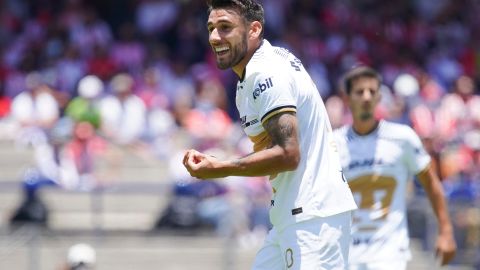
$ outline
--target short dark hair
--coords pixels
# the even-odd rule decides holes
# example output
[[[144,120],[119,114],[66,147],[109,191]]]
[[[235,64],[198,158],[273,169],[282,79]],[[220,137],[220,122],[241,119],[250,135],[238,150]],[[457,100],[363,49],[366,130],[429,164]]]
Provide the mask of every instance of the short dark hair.
[[[262,26],[262,30],[260,34],[260,38],[263,38],[264,29],[265,21],[264,14],[264,10],[261,4],[254,0],[207,0],[208,10],[208,15],[213,9],[224,8],[229,8],[236,9],[239,13],[246,21],[250,23],[254,21],[260,22]]]
[[[381,75],[376,71],[372,68],[367,66],[360,66],[354,68],[350,70],[343,76],[342,82],[342,88],[344,88],[340,90],[344,91],[347,95],[349,95],[352,89],[352,85],[354,80],[364,77],[376,79],[378,82],[379,86],[381,85],[382,79]]]

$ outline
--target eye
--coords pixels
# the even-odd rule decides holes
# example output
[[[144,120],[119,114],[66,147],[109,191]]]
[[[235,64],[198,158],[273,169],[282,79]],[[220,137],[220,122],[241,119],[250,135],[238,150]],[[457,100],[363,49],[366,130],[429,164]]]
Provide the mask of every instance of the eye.
[[[221,24],[220,29],[224,31],[230,29],[230,26],[226,25],[222,25]]]
[[[218,30],[221,32],[229,32],[232,28],[233,27],[229,24],[222,24],[218,26]]]

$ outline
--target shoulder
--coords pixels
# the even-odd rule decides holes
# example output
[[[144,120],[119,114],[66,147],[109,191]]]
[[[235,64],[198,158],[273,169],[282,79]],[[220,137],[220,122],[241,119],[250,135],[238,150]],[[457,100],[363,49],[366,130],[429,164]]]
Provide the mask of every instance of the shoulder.
[[[279,47],[272,46],[267,40],[264,40],[262,45],[252,57],[246,67],[246,72],[245,76],[246,80],[250,80],[254,79],[258,77],[269,77],[275,75],[285,76],[286,66],[285,62],[291,54],[286,49]]]
[[[334,137],[337,141],[340,140],[345,140],[347,137],[348,131],[350,127],[349,125],[346,125],[342,126],[333,130],[333,133]]]
[[[415,132],[410,126],[403,124],[382,120],[380,124],[379,134],[382,138],[387,139],[405,141],[411,141],[409,140],[414,139],[418,138],[418,136]]]
[[[254,83],[259,81],[263,81],[265,79],[275,77],[276,79],[285,78],[284,72],[283,72],[281,67],[280,67],[273,61],[267,59],[262,61],[257,60],[247,66],[245,77],[245,83]]]

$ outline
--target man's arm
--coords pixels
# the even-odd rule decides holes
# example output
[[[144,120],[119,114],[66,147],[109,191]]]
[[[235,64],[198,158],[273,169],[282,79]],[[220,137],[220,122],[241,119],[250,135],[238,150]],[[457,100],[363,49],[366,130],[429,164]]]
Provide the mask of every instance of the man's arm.
[[[452,225],[449,217],[447,205],[444,195],[444,191],[439,179],[432,166],[430,164],[428,167],[417,175],[418,179],[424,188],[427,194],[432,207],[438,221],[439,228],[436,246],[436,255],[440,257],[442,265],[447,264],[450,260],[454,258],[456,251],[456,246],[454,238]]]
[[[273,116],[264,123],[264,127],[272,140],[272,144],[269,148],[253,153],[241,158],[232,160],[221,161],[211,156],[206,155],[194,150],[187,151],[184,157],[183,162],[185,166],[192,176],[203,179],[224,177],[229,176],[261,176],[272,175],[296,169],[300,160],[300,150],[298,140],[298,132],[297,119],[295,113],[289,112],[284,112]]]

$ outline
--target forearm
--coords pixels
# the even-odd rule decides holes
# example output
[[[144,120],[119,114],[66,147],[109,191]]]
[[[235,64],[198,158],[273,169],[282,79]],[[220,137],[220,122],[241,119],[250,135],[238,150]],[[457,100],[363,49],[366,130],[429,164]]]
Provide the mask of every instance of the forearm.
[[[221,166],[220,170],[224,172],[225,176],[229,175],[234,176],[261,176],[274,175],[282,172],[294,170],[298,167],[299,157],[295,154],[291,154],[289,150],[276,145],[274,147],[257,152],[252,153],[244,157],[236,159],[221,162]]]
[[[429,167],[426,171],[418,175],[421,182],[426,192],[431,205],[439,224],[439,234],[448,233],[452,233],[453,229],[451,223],[448,212],[448,207],[445,199],[444,192],[442,185],[434,171],[432,167]]]
[[[271,147],[257,152],[252,153],[242,158],[222,161],[214,157],[203,154],[195,150],[190,150],[186,152],[183,161],[184,165],[192,176],[202,179],[220,178],[230,176],[260,176],[275,175],[281,172],[295,170],[300,162],[300,150],[298,142],[297,122],[295,114],[289,112],[284,113],[280,113],[270,118],[264,125],[271,139]]]

